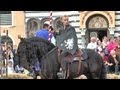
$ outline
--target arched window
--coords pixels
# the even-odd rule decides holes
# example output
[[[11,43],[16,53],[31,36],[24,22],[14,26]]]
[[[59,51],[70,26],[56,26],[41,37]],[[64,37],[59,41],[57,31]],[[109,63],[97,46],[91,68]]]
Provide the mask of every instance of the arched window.
[[[55,30],[59,30],[58,29],[60,26],[60,17],[57,17],[54,21],[54,26]]]
[[[1,36],[1,44],[5,44],[6,43],[12,46],[13,46],[13,42],[11,38],[8,36]]]
[[[12,25],[12,15],[11,11],[0,11],[0,25]]]
[[[45,23],[49,24],[50,20],[49,18],[45,18],[41,19],[40,25],[41,24],[40,28],[43,28],[43,24]]]
[[[38,19],[32,18],[28,20],[27,25],[27,37],[32,37],[37,30],[40,29],[40,20]]]

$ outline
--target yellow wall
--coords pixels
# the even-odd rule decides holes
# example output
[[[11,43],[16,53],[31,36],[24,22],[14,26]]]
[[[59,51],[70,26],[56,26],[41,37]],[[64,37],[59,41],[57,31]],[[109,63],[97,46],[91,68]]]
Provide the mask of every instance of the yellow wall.
[[[14,25],[10,26],[2,26],[0,27],[1,31],[1,34],[2,36],[5,35],[4,30],[8,30],[8,35],[13,41],[13,45],[17,45],[17,47],[20,41],[18,38],[18,35],[22,35],[20,36],[25,37],[25,20],[24,22],[25,18],[25,14],[24,11],[12,11],[12,21],[13,19],[12,24]]]

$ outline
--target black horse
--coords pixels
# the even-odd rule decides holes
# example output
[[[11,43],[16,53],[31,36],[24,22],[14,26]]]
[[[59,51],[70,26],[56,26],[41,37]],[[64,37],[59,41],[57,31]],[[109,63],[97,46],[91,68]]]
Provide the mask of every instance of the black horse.
[[[78,60],[80,59],[69,61],[65,60],[64,57],[61,59],[62,67],[64,72],[65,70],[66,74],[64,73],[65,74],[64,77],[67,78],[71,79],[79,76],[83,74],[86,76],[87,76],[88,79],[105,79],[106,77],[106,73],[103,61],[101,56],[96,52],[92,50],[88,49],[82,49],[83,53],[84,52],[83,54],[84,60]],[[85,54],[85,58],[84,56]]]
[[[86,75],[87,77],[87,78],[91,79],[96,78],[101,79],[105,79],[106,77],[105,68],[103,63],[102,58],[97,52],[91,50],[85,49],[84,51],[88,57],[84,60],[82,61],[78,60],[70,62],[66,62],[62,57],[64,56],[59,57],[58,52],[58,48],[53,45],[53,44],[48,41],[41,38],[32,37],[34,38],[22,39],[21,38],[21,42],[19,44],[17,52],[18,55],[19,65],[22,66],[27,69],[30,70],[30,66],[34,65],[38,60],[40,63],[41,71],[40,75],[42,79],[54,79],[58,78],[57,75],[61,66],[63,70],[65,78],[69,78],[71,79],[80,76],[82,74]]]
[[[30,71],[31,71],[31,67],[35,65],[37,63],[35,62],[40,62],[41,64],[41,60],[42,56],[43,56],[48,52],[54,48],[55,46],[48,41],[41,38],[38,38],[35,37],[31,38],[27,38],[29,39],[21,38],[21,42],[19,44],[17,51],[17,59],[18,59],[17,63],[21,68],[21,66],[25,68]]]

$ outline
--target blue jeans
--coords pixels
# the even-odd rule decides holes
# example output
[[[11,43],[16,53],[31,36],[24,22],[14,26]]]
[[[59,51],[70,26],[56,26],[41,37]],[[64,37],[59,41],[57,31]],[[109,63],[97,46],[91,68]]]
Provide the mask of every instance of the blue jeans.
[[[40,63],[38,62],[36,62],[35,66],[35,70],[38,71],[40,71]]]
[[[119,69],[120,65],[115,65],[115,74],[119,74]]]
[[[117,74],[119,73],[119,69],[120,65],[115,64],[117,65],[111,66],[105,65],[106,71],[108,73],[116,72],[114,73]]]

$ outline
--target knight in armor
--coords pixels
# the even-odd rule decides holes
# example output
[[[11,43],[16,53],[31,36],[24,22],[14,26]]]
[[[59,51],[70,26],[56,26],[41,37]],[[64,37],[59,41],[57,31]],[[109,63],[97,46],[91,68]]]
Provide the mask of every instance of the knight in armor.
[[[74,55],[78,50],[78,46],[76,33],[75,28],[70,25],[69,22],[68,17],[69,16],[65,15],[61,17],[60,18],[60,24],[57,31],[59,32],[57,32],[56,41],[57,41],[56,44],[59,49],[59,52],[61,52],[61,54],[65,56],[69,54],[70,54]]]

